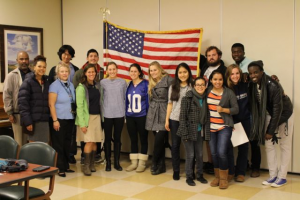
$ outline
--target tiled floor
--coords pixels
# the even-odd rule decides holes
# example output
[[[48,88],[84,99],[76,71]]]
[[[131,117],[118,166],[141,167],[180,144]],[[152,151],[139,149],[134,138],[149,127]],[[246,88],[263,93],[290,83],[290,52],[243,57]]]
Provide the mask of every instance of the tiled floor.
[[[225,200],[239,199],[264,200],[300,200],[300,175],[288,175],[288,184],[280,188],[271,188],[260,183],[268,177],[268,172],[262,172],[260,178],[251,178],[247,175],[245,183],[231,182],[228,190],[222,190],[210,187],[209,184],[202,184],[197,181],[194,187],[189,186],[185,183],[184,162],[181,166],[181,179],[178,181],[173,181],[172,176],[172,171],[171,160],[167,158],[167,172],[163,174],[155,176],[151,175],[149,168],[143,173],[127,172],[124,170],[120,172],[113,169],[113,167],[111,172],[104,172],[105,164],[96,165],[97,171],[89,177],[83,175],[81,171],[81,166],[79,161],[79,157],[76,157],[78,161],[76,165],[71,165],[71,168],[77,172],[67,174],[66,178],[56,176],[55,187],[51,199],[56,200],[66,199],[71,200],[83,199],[88,200],[98,199],[105,200],[119,200],[123,199],[130,200],[136,200],[140,199],[145,200],[175,200],[180,199],[197,200],[201,199],[218,200],[216,199]],[[48,182],[45,180],[32,180],[29,185],[41,188],[46,191]],[[130,164],[128,154],[121,155],[121,164],[124,169]],[[204,174],[209,182],[213,179],[212,175]],[[149,160],[148,167],[151,163]]]

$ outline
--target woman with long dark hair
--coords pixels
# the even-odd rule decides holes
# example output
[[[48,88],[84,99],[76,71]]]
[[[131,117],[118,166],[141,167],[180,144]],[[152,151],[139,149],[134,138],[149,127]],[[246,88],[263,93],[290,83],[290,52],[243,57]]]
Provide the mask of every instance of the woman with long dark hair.
[[[179,126],[179,118],[182,98],[186,95],[187,91],[191,90],[193,81],[191,71],[189,67],[186,63],[180,63],[177,67],[175,73],[175,77],[172,84],[169,88],[168,95],[168,103],[166,117],[165,127],[167,131],[171,131],[172,145],[171,153],[172,153],[173,178],[173,180],[180,180],[180,150],[181,138],[176,134]]]
[[[97,74],[96,65],[92,64],[88,64],[83,71],[82,78],[81,82],[76,89],[76,95],[77,113],[75,123],[77,126],[77,141],[81,142],[83,141],[85,142],[84,151],[84,161],[83,172],[86,176],[90,176],[92,172],[97,172],[94,165],[97,148],[96,142],[103,142],[103,134],[101,124],[101,113],[100,96],[101,90],[99,81],[97,79]]]
[[[238,115],[239,109],[236,96],[233,91],[223,85],[224,79],[222,72],[216,70],[212,72],[209,80],[212,84],[207,91],[207,102],[210,115],[210,125],[211,137],[209,143],[212,155],[214,167],[215,179],[209,184],[213,187],[219,186],[220,189],[224,189],[228,188],[228,152],[232,131],[234,125],[232,115]]]
[[[126,171],[131,171],[136,170],[136,172],[143,172],[146,167],[146,162],[148,159],[147,150],[148,152],[148,132],[145,128],[146,121],[146,117],[149,105],[148,104],[148,81],[144,79],[144,74],[139,64],[135,63],[130,65],[129,71],[129,75],[132,80],[129,84],[126,91],[126,119],[127,129],[130,137],[131,145],[131,151],[130,155],[131,165],[126,168]],[[141,148],[141,153],[139,153],[138,146],[138,138],[140,138]]]

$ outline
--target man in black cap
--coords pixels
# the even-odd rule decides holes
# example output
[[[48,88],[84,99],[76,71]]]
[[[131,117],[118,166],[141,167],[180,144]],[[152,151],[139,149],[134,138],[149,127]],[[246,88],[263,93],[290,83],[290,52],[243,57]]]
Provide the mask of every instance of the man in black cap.
[[[250,140],[257,140],[259,144],[265,145],[270,177],[270,178],[262,182],[263,185],[270,185],[273,187],[279,187],[287,183],[286,177],[291,155],[292,138],[293,130],[293,106],[288,96],[285,94],[281,84],[264,73],[263,62],[261,61],[255,61],[248,64],[248,69],[251,82],[249,86],[249,97],[252,116],[252,127],[251,129]],[[280,167],[278,170],[277,156],[276,154],[275,143],[278,143],[278,139],[282,139],[279,144],[281,152],[281,162]],[[277,133],[279,137],[276,136]]]

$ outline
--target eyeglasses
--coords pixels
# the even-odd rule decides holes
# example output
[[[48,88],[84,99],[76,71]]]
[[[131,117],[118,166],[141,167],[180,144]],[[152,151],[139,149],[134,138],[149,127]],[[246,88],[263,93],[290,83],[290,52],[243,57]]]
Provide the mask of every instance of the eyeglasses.
[[[196,87],[205,87],[205,84],[195,84]]]

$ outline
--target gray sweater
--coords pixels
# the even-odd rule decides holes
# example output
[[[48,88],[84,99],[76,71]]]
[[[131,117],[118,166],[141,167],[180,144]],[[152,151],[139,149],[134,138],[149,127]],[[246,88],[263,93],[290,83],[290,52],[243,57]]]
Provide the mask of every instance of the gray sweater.
[[[102,89],[103,89],[103,103],[101,109],[103,110],[103,114],[105,118],[117,118],[124,117],[125,115],[125,96],[127,85],[125,80],[120,78],[113,79],[109,79],[107,78],[102,80],[101,80],[100,84]]]
[[[226,87],[223,87],[223,91],[222,98],[219,104],[219,106],[220,106],[224,108],[229,108],[230,112],[230,114],[224,113],[219,113],[224,121],[224,124],[230,127],[233,127],[234,125],[232,115],[235,115],[239,113],[239,107],[238,105],[236,96],[232,90]],[[212,86],[211,86],[207,89],[207,93],[208,95],[211,91],[212,90]]]

